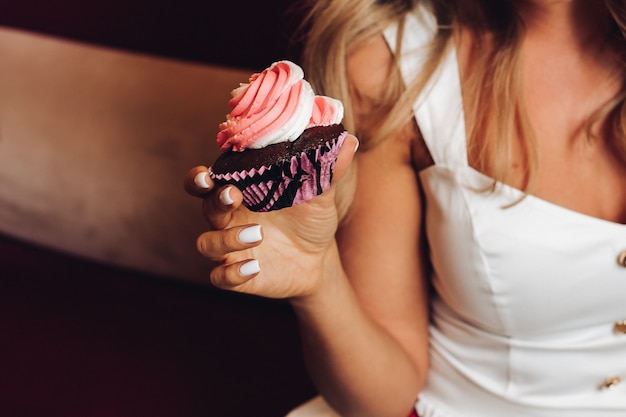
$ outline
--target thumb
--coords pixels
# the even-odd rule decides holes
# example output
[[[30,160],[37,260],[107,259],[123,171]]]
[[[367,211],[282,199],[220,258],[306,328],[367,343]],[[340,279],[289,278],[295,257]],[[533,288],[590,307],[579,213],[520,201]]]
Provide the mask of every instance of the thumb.
[[[350,134],[346,136],[344,143],[339,152],[335,165],[333,173],[333,183],[341,180],[347,171],[353,159],[354,155],[358,148],[359,144],[358,139],[354,136]]]

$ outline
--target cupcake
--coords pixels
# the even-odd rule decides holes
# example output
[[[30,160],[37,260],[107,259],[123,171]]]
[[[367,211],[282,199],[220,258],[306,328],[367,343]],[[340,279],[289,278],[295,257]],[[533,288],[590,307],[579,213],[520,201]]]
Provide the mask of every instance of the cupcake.
[[[341,102],[329,97],[315,95],[301,68],[291,61],[278,61],[262,72],[252,75],[247,83],[232,91],[232,98],[228,103],[231,111],[220,125],[216,140],[222,152],[211,167],[210,175],[217,185],[232,184],[242,191],[244,204],[248,209],[261,212],[281,209],[302,203],[326,191],[330,186],[337,157],[347,133],[341,122],[343,115],[343,106]]]

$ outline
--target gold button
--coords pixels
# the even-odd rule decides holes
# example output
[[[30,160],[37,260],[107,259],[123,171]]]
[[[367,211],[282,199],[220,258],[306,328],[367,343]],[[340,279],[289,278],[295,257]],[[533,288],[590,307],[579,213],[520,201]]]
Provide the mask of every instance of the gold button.
[[[620,266],[625,267],[626,267],[626,251],[622,251],[618,256],[617,261]]]
[[[617,321],[614,325],[614,332],[620,334],[626,334],[626,320],[619,320],[621,321]]]
[[[600,389],[602,390],[606,390],[614,388],[617,385],[623,381],[620,377],[611,377],[613,378],[608,378],[600,385]]]

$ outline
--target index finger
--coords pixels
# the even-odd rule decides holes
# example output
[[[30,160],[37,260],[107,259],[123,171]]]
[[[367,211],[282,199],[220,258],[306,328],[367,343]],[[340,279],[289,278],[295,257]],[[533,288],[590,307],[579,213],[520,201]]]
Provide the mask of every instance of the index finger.
[[[184,178],[184,189],[189,194],[196,197],[205,197],[209,191],[213,189],[215,185],[209,174],[209,168],[202,166],[196,166],[188,171]]]

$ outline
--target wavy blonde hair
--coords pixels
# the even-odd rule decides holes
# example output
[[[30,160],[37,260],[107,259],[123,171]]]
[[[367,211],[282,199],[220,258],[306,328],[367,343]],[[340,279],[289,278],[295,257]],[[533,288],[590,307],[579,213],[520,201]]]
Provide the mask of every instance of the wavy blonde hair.
[[[468,150],[476,156],[477,169],[491,174],[495,181],[507,182],[511,174],[512,149],[515,136],[524,138],[522,146],[526,171],[523,190],[528,191],[532,186],[537,168],[537,160],[535,138],[521,98],[520,48],[525,26],[513,0],[431,0],[426,2],[432,9],[438,21],[438,31],[432,43],[428,61],[411,85],[405,87],[397,69],[390,79],[387,94],[379,99],[377,110],[383,119],[371,137],[361,138],[364,147],[373,146],[413,121],[412,104],[437,67],[452,39],[453,27],[459,25],[470,30],[477,41],[472,49],[472,71],[464,84],[474,101],[465,105],[468,136]],[[352,47],[380,33],[392,23],[398,23],[398,31],[403,31],[402,18],[415,7],[421,0],[311,0],[307,6],[308,12],[305,22],[306,35],[302,56],[302,62],[308,77],[318,92],[339,98],[344,102],[346,109],[344,123],[349,130],[359,135],[350,98],[349,84],[346,74],[346,59]],[[592,126],[606,119],[606,133],[610,146],[621,161],[626,164],[626,82],[623,82],[621,91],[611,100],[596,110],[586,123],[585,128],[590,138]],[[626,80],[626,0],[603,0],[611,23],[609,39],[616,54],[622,80]],[[490,141],[483,138],[497,138]]]

